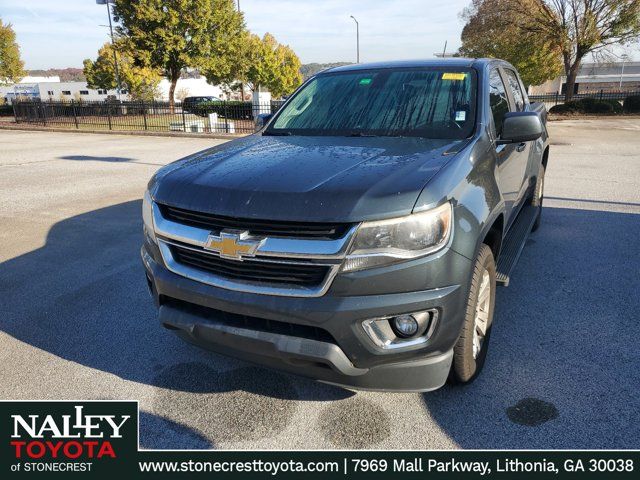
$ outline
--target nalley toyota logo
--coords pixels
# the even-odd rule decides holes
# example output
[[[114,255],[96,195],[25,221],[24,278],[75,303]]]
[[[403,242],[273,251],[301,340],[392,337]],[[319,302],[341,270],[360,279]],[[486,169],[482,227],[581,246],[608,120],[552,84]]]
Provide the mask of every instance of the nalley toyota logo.
[[[30,458],[41,458],[48,453],[54,458],[61,456],[71,459],[75,459],[84,455],[88,458],[100,458],[104,456],[115,458],[116,454],[109,439],[122,438],[121,430],[125,422],[131,418],[129,415],[86,415],[82,405],[74,405],[75,415],[60,415],[58,419],[51,415],[30,415],[26,418],[22,415],[11,415],[13,422],[13,439],[10,443],[15,449],[16,458],[20,458],[24,455]]]
[[[66,471],[70,468],[78,469],[78,465],[84,465],[84,471],[94,471],[93,463],[113,462],[118,458],[137,452],[137,402],[88,401],[34,402],[2,402],[0,404],[1,410],[1,432],[6,443],[2,451],[2,460],[10,461],[12,472],[39,471]]]

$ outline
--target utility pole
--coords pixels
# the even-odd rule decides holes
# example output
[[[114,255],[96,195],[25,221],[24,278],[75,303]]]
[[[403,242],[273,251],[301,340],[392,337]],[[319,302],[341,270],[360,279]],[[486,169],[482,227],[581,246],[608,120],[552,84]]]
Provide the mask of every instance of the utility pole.
[[[352,15],[349,17],[352,18],[354,21],[356,25],[356,30],[357,48],[357,63],[360,63],[359,50],[359,24],[355,17]]]
[[[116,51],[114,42],[114,38],[112,22],[110,4],[115,2],[115,0],[96,0],[96,4],[100,5],[104,4],[106,6],[108,14],[110,33],[113,54],[114,62],[115,73],[117,86],[117,94],[118,100],[121,100],[121,85]]]
[[[244,102],[245,100],[244,93],[245,95],[245,86],[243,81],[240,82],[241,98],[241,102]],[[240,0],[237,0],[237,9],[238,13],[241,13]]]

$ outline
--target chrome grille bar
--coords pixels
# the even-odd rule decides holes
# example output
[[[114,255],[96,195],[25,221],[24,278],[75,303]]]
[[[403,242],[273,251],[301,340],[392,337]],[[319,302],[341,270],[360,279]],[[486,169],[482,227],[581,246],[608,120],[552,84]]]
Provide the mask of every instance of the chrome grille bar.
[[[326,259],[342,260],[345,256],[351,239],[358,226],[354,224],[341,239],[336,239],[267,238],[266,242],[260,247],[259,254],[261,256]],[[211,232],[208,230],[169,221],[162,216],[159,208],[154,204],[153,208],[154,224],[156,234],[164,238],[200,247],[204,247],[208,237]]]
[[[154,204],[153,209],[154,228],[158,239],[159,248],[166,267],[174,273],[199,282],[226,289],[250,293],[280,296],[309,297],[318,297],[325,294],[339,270],[358,225],[351,226],[346,234],[339,239],[319,238],[266,238],[256,255],[243,261],[225,260],[236,264],[218,265],[220,254],[203,249],[211,232],[205,229],[179,223],[164,218],[159,207]],[[291,266],[291,270],[300,272],[299,279],[292,275],[284,275],[279,279],[274,272],[279,264]],[[326,272],[325,277],[306,273],[300,269],[306,266],[313,270],[323,267]],[[251,265],[256,265],[256,278],[252,279],[249,274],[242,270],[243,263],[249,270]],[[193,253],[180,261],[178,251],[172,252],[176,247]],[[313,279],[314,284],[305,284],[306,279]],[[212,257],[209,262],[205,257]],[[290,283],[285,280],[291,278]]]

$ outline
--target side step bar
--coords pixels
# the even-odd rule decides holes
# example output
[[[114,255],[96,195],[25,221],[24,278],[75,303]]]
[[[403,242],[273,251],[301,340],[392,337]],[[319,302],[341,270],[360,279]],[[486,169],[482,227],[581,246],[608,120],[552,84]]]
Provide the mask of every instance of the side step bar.
[[[524,206],[504,239],[497,266],[496,284],[505,286],[509,286],[510,275],[514,268],[519,258],[536,218],[537,212],[537,208],[532,206]]]

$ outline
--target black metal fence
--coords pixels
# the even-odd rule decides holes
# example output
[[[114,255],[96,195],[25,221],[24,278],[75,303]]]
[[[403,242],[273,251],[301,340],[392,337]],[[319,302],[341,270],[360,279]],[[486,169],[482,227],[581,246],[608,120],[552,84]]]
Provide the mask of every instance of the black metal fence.
[[[8,104],[4,104],[0,103],[0,117],[7,116],[13,116],[14,112],[12,106]],[[1,103],[1,98],[0,101]]]
[[[274,114],[285,101],[274,101],[262,104],[255,104],[251,102],[221,101],[193,104],[186,103],[176,103],[172,109],[168,102],[122,101],[113,100],[96,102],[82,101],[57,101],[23,100],[13,100],[13,113],[17,123],[27,123],[45,126],[92,130],[153,131],[228,134],[247,134],[255,132],[255,119],[260,114]],[[640,91],[599,91],[575,94],[573,100],[592,98],[603,100],[615,100],[623,104],[627,97],[640,95]],[[564,94],[552,93],[528,96],[532,102],[543,102],[549,107],[564,103]]]
[[[640,91],[606,90],[602,89],[589,92],[578,93],[573,95],[572,100],[578,100],[586,98],[592,98],[600,100],[617,100],[623,103],[626,98],[630,96],[636,96],[640,95]],[[550,106],[556,105],[564,103],[564,94],[558,93],[548,93],[550,94],[536,95],[529,95],[530,102],[542,102]]]
[[[249,134],[255,131],[255,119],[260,114],[274,114],[284,102],[278,101],[262,104],[255,104],[249,102],[220,101],[203,104],[176,103],[172,109],[168,102],[114,101],[91,102],[85,101],[61,101],[15,100],[13,104],[13,111],[17,123],[27,123],[45,126],[92,130],[151,131],[226,134]]]

